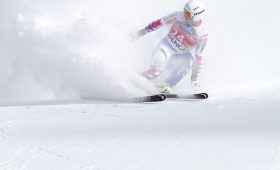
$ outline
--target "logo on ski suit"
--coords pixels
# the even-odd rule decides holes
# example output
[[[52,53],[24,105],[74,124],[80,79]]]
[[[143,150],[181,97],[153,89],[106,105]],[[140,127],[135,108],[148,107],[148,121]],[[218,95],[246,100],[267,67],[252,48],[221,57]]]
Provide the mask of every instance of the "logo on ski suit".
[[[169,42],[172,46],[173,48],[181,52],[187,51],[191,49],[190,48],[196,45],[197,41],[197,34],[195,29],[193,26],[186,22],[176,22],[171,28],[167,36],[168,43]]]

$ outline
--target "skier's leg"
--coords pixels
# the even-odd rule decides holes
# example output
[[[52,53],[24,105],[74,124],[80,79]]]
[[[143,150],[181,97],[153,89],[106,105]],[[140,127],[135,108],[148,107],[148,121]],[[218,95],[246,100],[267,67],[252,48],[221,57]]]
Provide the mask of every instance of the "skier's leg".
[[[154,51],[152,56],[152,60],[148,69],[142,73],[143,76],[149,79],[153,79],[159,76],[165,67],[168,60],[169,60],[170,56],[174,53],[165,40],[163,39],[157,46]]]
[[[193,60],[192,55],[190,54],[186,54],[184,55],[178,55],[172,56],[169,63],[169,67],[174,68],[171,70],[174,70],[168,77],[166,80],[159,85],[158,86],[159,91],[162,93],[170,93],[172,87],[174,87],[188,72],[191,68],[191,67]],[[175,67],[175,71],[174,69]]]
[[[165,81],[166,83],[170,85],[170,88],[174,87],[191,69],[191,66],[193,62],[193,58],[191,54],[189,53],[187,54],[182,56],[182,55],[179,56],[174,56],[175,61],[176,59],[176,57],[178,57],[180,61],[182,61],[179,65],[169,76]]]

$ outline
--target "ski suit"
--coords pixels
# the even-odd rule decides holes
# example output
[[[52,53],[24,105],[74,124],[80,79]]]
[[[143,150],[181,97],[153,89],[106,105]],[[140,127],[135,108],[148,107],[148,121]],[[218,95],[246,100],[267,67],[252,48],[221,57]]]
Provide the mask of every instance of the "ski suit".
[[[170,58],[174,58],[174,57],[183,59],[183,61],[170,75],[165,81],[167,83],[172,87],[176,85],[191,69],[192,71],[191,80],[196,81],[201,68],[203,57],[203,52],[207,42],[208,33],[206,31],[202,22],[202,21],[198,24],[193,24],[192,20],[187,20],[184,16],[184,12],[174,12],[174,13],[152,22],[147,26],[143,29],[138,32],[143,35],[156,30],[162,27],[167,25],[171,25],[169,32],[159,43],[155,49],[153,53],[152,61],[148,70],[143,73],[144,76],[151,79],[155,78],[161,74]]]

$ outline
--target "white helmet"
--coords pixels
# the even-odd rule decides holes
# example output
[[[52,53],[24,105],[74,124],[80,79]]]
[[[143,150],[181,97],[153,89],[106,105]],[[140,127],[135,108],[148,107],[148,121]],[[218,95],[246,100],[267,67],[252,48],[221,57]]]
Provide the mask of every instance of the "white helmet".
[[[204,4],[198,0],[192,0],[188,1],[185,5],[184,9],[188,11],[190,13],[190,17],[193,21],[197,21],[201,20],[202,17],[206,9]]]

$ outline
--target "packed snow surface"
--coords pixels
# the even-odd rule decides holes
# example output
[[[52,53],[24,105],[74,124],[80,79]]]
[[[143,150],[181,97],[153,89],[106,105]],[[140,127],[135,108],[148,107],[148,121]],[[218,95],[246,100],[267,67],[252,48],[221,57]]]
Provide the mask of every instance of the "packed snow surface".
[[[209,41],[205,53],[204,67],[200,75],[201,91],[209,93],[210,98],[202,101],[190,101],[168,100],[158,103],[134,103],[127,100],[131,98],[153,93],[155,89],[152,83],[137,74],[146,67],[150,60],[153,49],[169,29],[165,28],[149,34],[133,43],[129,42],[129,34],[142,28],[148,23],[172,12],[182,9],[186,1],[181,0],[175,1],[122,0],[118,1],[62,0],[1,0],[0,5],[0,116],[0,170],[7,170],[158,170],[204,170],[280,170],[280,75],[278,46],[280,37],[279,9],[280,2],[271,0],[260,2],[251,0],[235,1],[204,0],[207,7],[206,24],[209,34]],[[179,93],[191,93],[189,75],[173,91]]]

